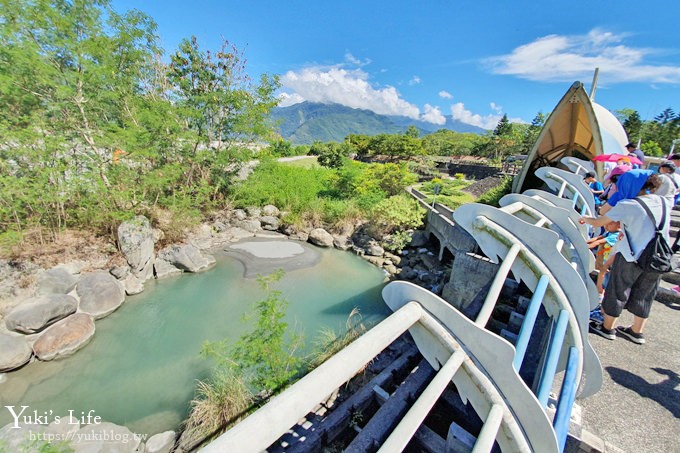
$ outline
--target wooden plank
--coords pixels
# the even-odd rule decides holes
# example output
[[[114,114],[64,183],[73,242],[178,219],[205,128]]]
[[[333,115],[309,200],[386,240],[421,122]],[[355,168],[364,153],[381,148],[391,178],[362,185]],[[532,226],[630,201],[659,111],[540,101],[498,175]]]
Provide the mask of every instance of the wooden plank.
[[[393,394],[389,400],[377,411],[363,429],[345,449],[345,453],[363,453],[377,450],[376,446],[382,444],[409,408],[414,400],[419,396],[436,373],[424,358],[415,370]]]

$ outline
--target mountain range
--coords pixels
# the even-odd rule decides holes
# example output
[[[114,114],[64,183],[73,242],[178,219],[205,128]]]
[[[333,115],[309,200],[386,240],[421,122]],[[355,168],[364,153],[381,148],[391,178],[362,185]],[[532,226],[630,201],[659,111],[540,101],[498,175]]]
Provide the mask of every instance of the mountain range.
[[[277,122],[279,131],[282,138],[296,144],[310,144],[316,141],[327,142],[331,141],[342,142],[348,134],[359,134],[372,136],[383,133],[388,134],[396,134],[405,132],[409,126],[413,125],[418,128],[422,136],[444,128],[458,132],[483,133],[487,130],[454,119],[450,116],[446,116],[446,124],[439,125],[402,116],[391,116],[378,114],[369,110],[357,109],[337,104],[327,104],[308,102],[304,102],[285,107],[277,107],[272,112],[272,119]]]

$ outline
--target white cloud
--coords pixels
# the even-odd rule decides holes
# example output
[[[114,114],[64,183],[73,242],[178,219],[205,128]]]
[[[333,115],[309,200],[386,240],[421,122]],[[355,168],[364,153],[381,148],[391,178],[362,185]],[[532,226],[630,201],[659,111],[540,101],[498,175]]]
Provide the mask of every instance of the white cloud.
[[[409,79],[408,85],[411,86],[416,85],[421,83],[421,79],[420,77],[416,75],[410,80]]]
[[[599,29],[593,29],[588,34],[568,36],[560,35],[550,35],[539,38],[534,41],[516,48],[509,54],[490,58],[485,61],[494,73],[512,75],[534,81],[546,81],[563,82],[592,77],[595,68],[599,66],[601,79],[609,83],[625,82],[680,83],[680,66],[645,64],[645,58],[655,53],[654,49],[628,47],[622,44],[626,35],[616,34]]]
[[[279,96],[280,100],[278,106],[285,107],[306,101],[303,97],[296,93],[291,94],[283,92]]]
[[[440,125],[444,125],[446,122],[446,118],[441,112],[438,106],[432,106],[426,103],[424,107],[424,112],[421,117],[421,120],[435,124]]]
[[[490,108],[497,113],[501,113],[503,109],[502,106],[498,105],[494,102],[491,102],[490,104]]]
[[[288,96],[313,102],[326,103],[336,103],[355,108],[367,109],[379,114],[406,116],[417,120],[420,115],[420,108],[404,100],[396,89],[391,86],[380,88],[374,88],[369,82],[368,74],[360,69],[347,70],[340,66],[332,67],[309,67],[296,71],[289,71],[281,77],[281,83]]]
[[[364,66],[365,66],[371,63],[371,60],[367,58],[367,59],[363,60],[363,61],[353,56],[351,53],[347,52],[345,55],[345,60],[346,62],[359,67]]]
[[[502,115],[496,114],[491,114],[483,116],[479,114],[475,114],[465,108],[464,104],[459,102],[452,105],[451,110],[452,118],[460,121],[489,130],[494,129],[502,117]]]
[[[441,98],[446,99],[451,99],[454,97],[448,92],[443,90],[438,93],[438,94]]]

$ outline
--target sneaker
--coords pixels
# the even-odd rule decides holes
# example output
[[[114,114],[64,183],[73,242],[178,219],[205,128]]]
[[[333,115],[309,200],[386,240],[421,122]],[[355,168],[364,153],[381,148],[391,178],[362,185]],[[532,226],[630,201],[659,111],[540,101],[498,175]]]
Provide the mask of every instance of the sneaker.
[[[643,333],[635,333],[630,326],[627,327],[619,326],[616,329],[617,332],[627,338],[631,341],[637,344],[645,344],[645,339]]]
[[[590,312],[589,318],[592,322],[593,321],[600,323],[604,323],[604,317],[601,311],[600,305],[597,305],[599,306],[591,311]]]
[[[589,331],[610,340],[615,340],[617,329],[608,329],[604,328],[602,322],[591,321],[589,324]]]

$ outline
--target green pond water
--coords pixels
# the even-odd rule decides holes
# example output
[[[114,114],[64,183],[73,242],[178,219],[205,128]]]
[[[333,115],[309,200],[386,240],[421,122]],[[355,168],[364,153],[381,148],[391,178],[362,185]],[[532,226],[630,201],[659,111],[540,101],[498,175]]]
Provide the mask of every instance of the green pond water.
[[[56,416],[65,416],[70,409],[76,415],[92,411],[103,420],[127,426],[134,432],[150,435],[177,427],[187,414],[188,405],[194,394],[196,380],[208,377],[212,363],[198,355],[202,345],[206,340],[237,339],[246,329],[241,318],[262,295],[255,279],[243,277],[245,268],[238,260],[225,256],[217,256],[218,264],[207,272],[148,282],[143,293],[131,297],[113,314],[96,322],[96,333],[88,345],[70,357],[50,362],[34,362],[15,372],[6,374],[0,386],[0,427],[13,420],[5,405],[26,406],[51,420]],[[316,249],[320,254],[320,261],[312,267],[289,271],[275,286],[289,302],[287,321],[304,332],[306,347],[311,348],[316,334],[323,326],[342,331],[348,315],[354,307],[359,307],[365,323],[375,323],[390,314],[380,295],[385,273],[348,252]]]

